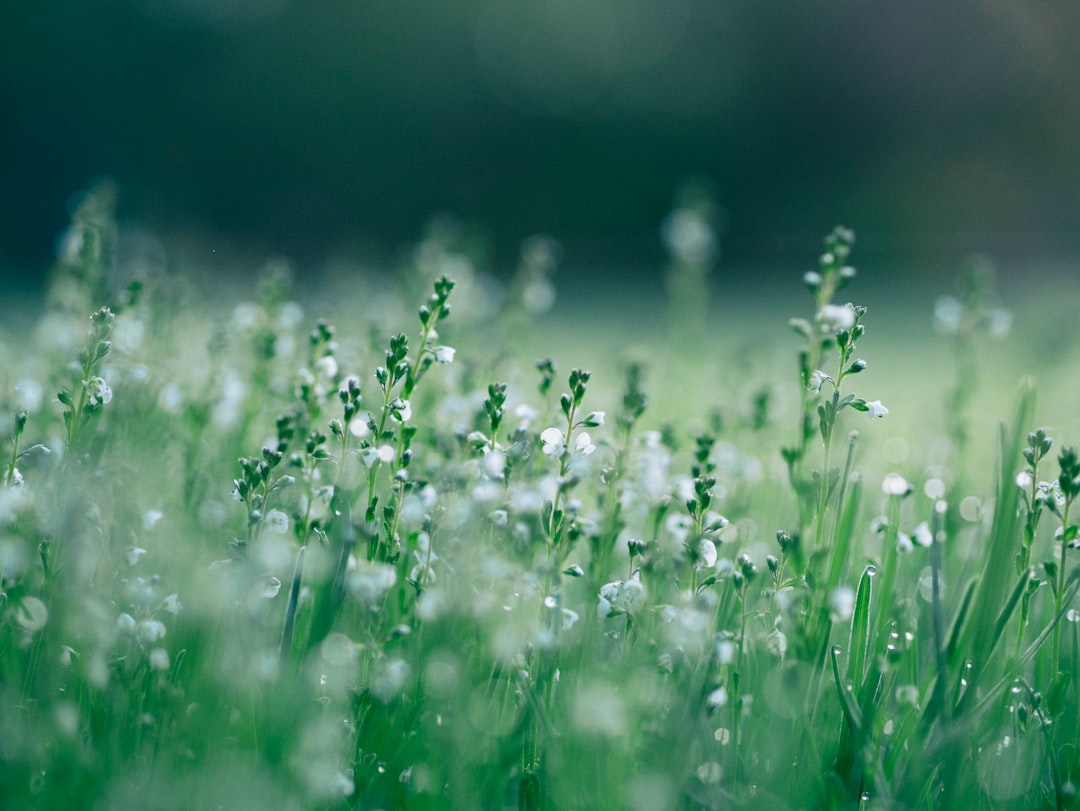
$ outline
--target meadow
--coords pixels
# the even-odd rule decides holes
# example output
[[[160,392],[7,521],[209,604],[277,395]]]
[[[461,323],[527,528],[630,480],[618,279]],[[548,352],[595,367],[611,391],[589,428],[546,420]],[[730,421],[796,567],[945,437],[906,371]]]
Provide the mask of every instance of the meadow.
[[[512,280],[496,283],[449,227],[430,228],[399,267],[300,283],[284,262],[269,262],[253,284],[148,268],[143,256],[119,253],[108,188],[86,193],[62,242],[46,300],[27,317],[6,314],[0,356],[0,806],[12,809],[922,809],[1073,809],[1080,772],[1080,612],[1076,609],[1080,424],[1075,408],[1075,315],[1067,287],[1001,293],[985,263],[959,269],[919,308],[897,287],[864,285],[855,233],[837,227],[780,292],[751,278],[710,306],[713,234],[693,207],[673,211],[663,230],[671,256],[657,296],[559,279],[557,242],[530,237]]]

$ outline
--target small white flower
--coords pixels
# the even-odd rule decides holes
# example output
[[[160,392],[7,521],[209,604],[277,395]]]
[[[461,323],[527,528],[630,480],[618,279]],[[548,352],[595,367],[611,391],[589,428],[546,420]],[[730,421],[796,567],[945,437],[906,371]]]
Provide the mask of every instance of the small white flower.
[[[393,401],[390,405],[392,416],[399,421],[404,423],[410,420],[412,415],[411,404],[409,400],[403,400],[399,398]]]
[[[316,372],[324,377],[332,379],[336,377],[338,373],[338,363],[333,355],[325,355],[317,360],[315,364]]]
[[[369,413],[363,412],[355,417],[349,422],[348,429],[350,434],[357,438],[365,438],[371,431],[369,423],[370,417]]]
[[[885,476],[882,485],[882,491],[885,495],[901,497],[908,495],[912,490],[912,486],[904,477],[897,473],[891,473]]]
[[[593,411],[587,415],[584,421],[584,424],[590,427],[598,427],[604,425],[606,415],[604,411]]]
[[[117,629],[122,633],[129,634],[134,632],[137,624],[135,619],[129,613],[122,613],[117,617],[116,624]]]
[[[596,447],[593,443],[589,434],[583,431],[578,436],[575,441],[575,452],[584,455],[588,455],[595,451]]]
[[[156,526],[163,516],[162,510],[150,509],[143,513],[143,528],[148,531],[153,529]]]
[[[162,671],[167,670],[170,665],[170,659],[167,651],[161,648],[155,648],[149,652],[149,663],[151,668],[155,670]]]
[[[521,402],[514,410],[514,415],[519,421],[519,427],[523,430],[527,430],[531,425],[540,415],[538,411],[527,404]]]
[[[393,462],[396,457],[396,449],[391,445],[387,444],[383,444],[376,449],[376,457],[380,462],[387,463]]]
[[[562,630],[569,630],[579,619],[579,614],[571,609],[565,608],[561,608],[562,620]]]
[[[146,554],[146,549],[139,547],[131,547],[127,553],[127,558],[129,565],[135,566],[141,558]]]
[[[959,329],[963,313],[963,304],[953,296],[942,296],[935,302],[934,311],[934,325],[941,334],[955,334]]]
[[[440,346],[435,348],[434,353],[435,359],[439,364],[447,365],[453,362],[456,351],[454,348],[447,346]]]
[[[810,376],[807,386],[808,389],[816,393],[820,391],[824,383],[833,379],[830,376],[819,368],[818,370],[814,370]]]
[[[711,568],[715,566],[717,561],[717,550],[715,544],[711,540],[702,538],[699,543],[698,552],[699,562],[706,568]]]
[[[140,643],[145,644],[153,643],[162,638],[166,635],[166,626],[158,620],[148,619],[138,622],[135,631],[136,637]]]
[[[889,409],[884,406],[880,400],[875,400],[866,403],[868,417],[871,421],[875,418],[883,418],[889,413]]]
[[[829,593],[828,603],[830,614],[830,618],[835,622],[841,622],[849,620],[852,616],[855,602],[855,592],[850,586],[843,586]]]
[[[897,536],[896,547],[899,554],[907,554],[914,550],[914,546],[911,537],[907,534],[903,532],[899,532]]]
[[[543,447],[543,451],[547,456],[557,457],[561,456],[565,448],[565,439],[561,430],[555,427],[551,427],[546,429],[541,433],[540,437]]]
[[[933,535],[927,521],[923,521],[912,531],[912,538],[915,543],[924,548],[932,546],[933,540]]]
[[[828,304],[823,306],[818,314],[818,320],[827,332],[838,332],[849,329],[854,326],[856,319],[855,307],[850,303],[842,305],[836,305]]]
[[[108,404],[112,399],[113,394],[111,389],[103,378],[99,377],[94,377],[82,382],[87,392],[89,405],[96,406]]]
[[[707,699],[707,703],[712,706],[717,708],[725,706],[728,700],[728,694],[726,690],[723,686],[718,687],[710,693]]]
[[[167,596],[164,600],[162,606],[165,611],[174,615],[178,615],[182,611],[183,607],[179,599],[177,594],[174,593]]]
[[[276,597],[282,586],[280,579],[274,576],[268,576],[264,582],[263,587],[260,593],[264,599],[272,599]]]
[[[1015,480],[1016,486],[1025,491],[1031,487],[1033,480],[1031,473],[1025,470],[1023,470],[1016,474]]]
[[[280,510],[274,509],[265,514],[264,521],[268,530],[275,534],[287,534],[289,527],[289,519],[287,515]]]

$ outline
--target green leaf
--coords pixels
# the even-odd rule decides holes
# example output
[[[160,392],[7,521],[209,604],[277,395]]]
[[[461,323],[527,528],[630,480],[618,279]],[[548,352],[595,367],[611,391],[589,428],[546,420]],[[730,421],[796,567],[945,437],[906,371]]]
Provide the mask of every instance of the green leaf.
[[[866,656],[869,644],[870,625],[869,620],[869,611],[871,599],[873,577],[877,572],[873,567],[867,566],[862,574],[857,591],[849,638],[849,653],[847,675],[848,683],[861,684],[864,676]]]

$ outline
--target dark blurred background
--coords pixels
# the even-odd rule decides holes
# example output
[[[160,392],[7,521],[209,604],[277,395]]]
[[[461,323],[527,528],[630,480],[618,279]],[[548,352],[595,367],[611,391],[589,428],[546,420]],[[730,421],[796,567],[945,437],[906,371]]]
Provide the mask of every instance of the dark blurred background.
[[[545,231],[562,242],[568,265],[638,272],[663,260],[659,226],[684,179],[705,179],[723,210],[722,261],[765,268],[812,262],[824,234],[838,222],[854,227],[860,238],[860,263],[886,256],[893,265],[945,264],[975,249],[1002,257],[1006,267],[1080,254],[1080,5],[987,0],[795,3],[785,0],[437,0],[42,0],[8,5],[0,32],[0,266],[8,281],[34,284],[49,267],[73,194],[104,174],[120,186],[120,218],[174,239],[288,256],[302,269],[341,253],[383,257],[418,236],[433,213],[446,211],[483,229],[496,269],[513,265],[522,238]]]

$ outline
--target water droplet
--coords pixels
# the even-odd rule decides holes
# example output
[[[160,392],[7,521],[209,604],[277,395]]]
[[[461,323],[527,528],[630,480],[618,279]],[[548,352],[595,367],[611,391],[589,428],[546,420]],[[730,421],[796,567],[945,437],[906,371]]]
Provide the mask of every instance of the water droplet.
[[[544,600],[544,604],[547,608],[552,609],[557,606],[557,601],[554,596],[548,595]]]
[[[864,572],[867,576],[872,577],[876,576],[877,572],[877,567],[872,564],[867,565]]]
[[[842,653],[842,649],[840,645],[834,645],[832,650],[834,656],[838,656]]]
[[[869,792],[863,792],[860,797],[860,801],[862,802],[866,802],[870,800],[870,796]]]

